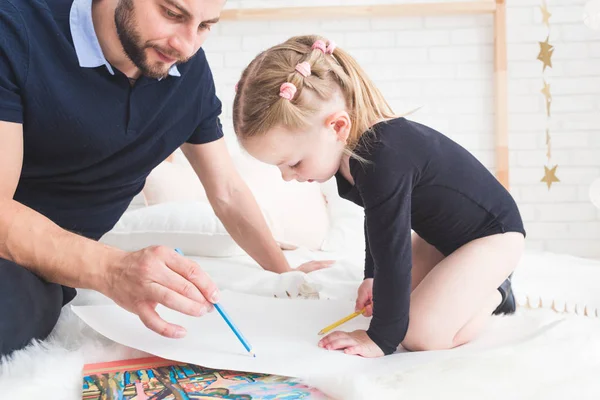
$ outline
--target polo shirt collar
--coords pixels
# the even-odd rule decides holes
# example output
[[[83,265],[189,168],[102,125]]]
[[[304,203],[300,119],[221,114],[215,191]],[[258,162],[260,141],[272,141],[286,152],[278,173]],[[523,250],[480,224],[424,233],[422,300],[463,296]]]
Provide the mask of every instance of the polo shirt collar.
[[[86,68],[95,68],[104,65],[111,74],[114,75],[114,70],[103,54],[95,32],[92,16],[92,0],[74,0],[70,12],[70,29],[79,63],[80,66]],[[179,77],[180,72],[174,64],[169,70],[168,75]]]

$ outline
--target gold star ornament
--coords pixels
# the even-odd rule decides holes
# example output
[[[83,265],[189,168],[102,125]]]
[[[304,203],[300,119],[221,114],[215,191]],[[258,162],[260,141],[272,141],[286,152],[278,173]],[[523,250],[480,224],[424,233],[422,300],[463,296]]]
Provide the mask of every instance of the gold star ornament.
[[[544,42],[538,42],[540,46],[540,52],[537,58],[539,60],[544,64],[543,71],[548,67],[552,68],[552,64],[551,59],[554,50],[554,46],[549,43],[549,35]]]
[[[549,20],[552,15],[548,10],[547,6],[546,1],[543,1],[543,5],[539,7],[542,13],[542,15],[543,23],[547,26],[549,27]]]
[[[543,179],[542,177],[541,182],[545,182],[547,185],[549,191],[553,183],[556,182],[560,182],[560,181],[556,176],[556,170],[558,166],[559,165],[556,165],[550,169],[548,167],[544,166],[545,173]]]
[[[544,80],[544,87],[541,91],[541,92],[544,96],[546,103],[546,107],[547,115],[549,118],[551,114],[550,111],[552,100],[552,96],[550,91],[551,85],[549,84]]]

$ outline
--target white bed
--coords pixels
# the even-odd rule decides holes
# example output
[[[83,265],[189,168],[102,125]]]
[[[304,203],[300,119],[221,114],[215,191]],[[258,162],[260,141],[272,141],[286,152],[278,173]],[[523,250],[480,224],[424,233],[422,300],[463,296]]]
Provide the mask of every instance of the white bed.
[[[546,253],[527,253],[514,277],[514,286],[520,306],[515,316],[494,318],[484,337],[488,340],[525,329],[534,333],[512,345],[458,357],[451,357],[398,372],[390,371],[386,376],[371,376],[366,370],[364,375],[309,382],[336,398],[348,399],[398,398],[411,395],[417,398],[496,398],[509,399],[598,398],[600,394],[600,319],[598,315],[600,296],[594,288],[600,280],[600,262]],[[65,308],[58,325],[50,338],[42,343],[18,352],[0,366],[0,392],[3,398],[32,399],[36,398],[81,399],[81,369],[84,363],[110,361],[147,355],[111,342],[84,325],[69,309]],[[292,265],[313,259],[338,259],[334,267],[307,275],[296,272],[280,275],[263,271],[246,256],[219,258],[194,257],[222,288],[268,296],[290,297],[295,301],[318,298],[353,299],[362,274],[362,256],[357,252],[340,254],[300,250],[285,252]],[[111,301],[94,292],[81,291],[73,303],[77,305],[99,304]],[[569,313],[558,313],[554,309],[565,310]]]

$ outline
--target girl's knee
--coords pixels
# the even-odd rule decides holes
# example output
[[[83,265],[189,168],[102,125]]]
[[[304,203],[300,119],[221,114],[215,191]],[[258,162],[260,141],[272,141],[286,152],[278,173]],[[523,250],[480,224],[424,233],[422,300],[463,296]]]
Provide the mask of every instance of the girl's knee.
[[[409,351],[425,351],[446,350],[452,348],[452,340],[449,341],[442,337],[431,337],[409,338],[407,337],[402,343],[402,347]]]
[[[450,334],[441,330],[438,324],[437,327],[434,323],[425,321],[411,321],[409,324],[409,328],[406,336],[401,345],[407,350],[412,351],[422,351],[445,350],[454,347],[453,345],[455,333]]]

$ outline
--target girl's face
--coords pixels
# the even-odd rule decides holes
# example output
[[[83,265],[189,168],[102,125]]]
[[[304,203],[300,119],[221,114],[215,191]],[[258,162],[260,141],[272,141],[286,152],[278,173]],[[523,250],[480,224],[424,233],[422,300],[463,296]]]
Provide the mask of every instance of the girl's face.
[[[321,118],[307,129],[300,131],[293,131],[283,126],[276,127],[262,135],[249,138],[244,140],[242,145],[250,155],[262,162],[276,166],[281,170],[282,178],[286,181],[295,180],[299,182],[325,182],[334,176],[339,169],[343,157],[346,140],[350,131],[350,120],[346,111],[340,111],[329,115],[325,119]]]

